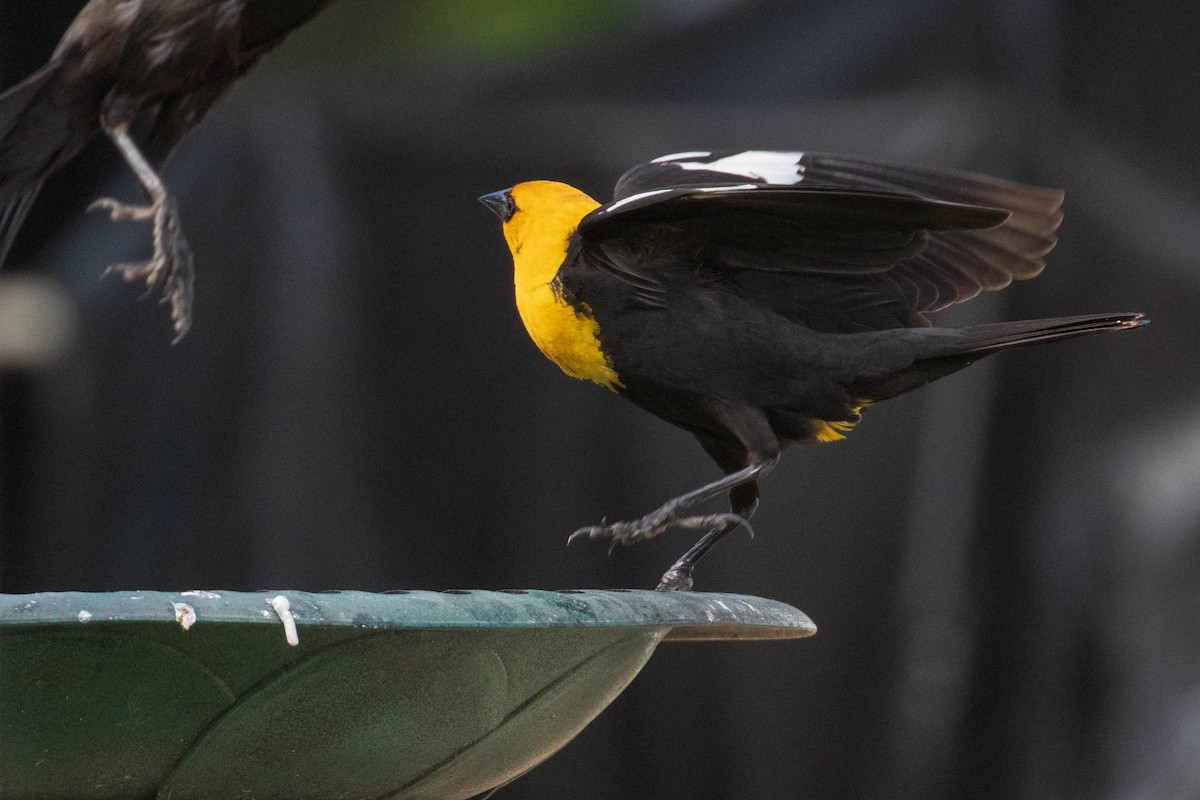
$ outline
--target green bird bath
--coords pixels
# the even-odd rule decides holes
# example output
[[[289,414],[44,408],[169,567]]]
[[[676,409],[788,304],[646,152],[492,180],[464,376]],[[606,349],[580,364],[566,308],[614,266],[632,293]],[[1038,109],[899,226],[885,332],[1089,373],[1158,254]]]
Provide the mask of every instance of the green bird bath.
[[[6,799],[314,800],[463,799],[480,795],[525,773],[566,744],[628,685],[661,641],[792,638],[810,636],[816,629],[804,613],[778,602],[743,595],[590,590],[558,591],[369,592],[139,592],[0,595],[0,794]]]

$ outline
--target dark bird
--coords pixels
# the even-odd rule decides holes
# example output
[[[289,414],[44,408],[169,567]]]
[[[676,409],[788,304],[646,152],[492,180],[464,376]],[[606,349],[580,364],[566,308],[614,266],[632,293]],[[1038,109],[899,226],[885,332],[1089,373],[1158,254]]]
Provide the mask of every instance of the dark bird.
[[[181,229],[177,203],[159,175],[175,146],[239,78],[291,31],[321,11],[331,0],[91,0],[80,10],[46,65],[0,96],[0,267],[44,181],[73,157],[100,130],[115,144],[149,198],[149,206],[134,206],[104,197],[91,206],[106,209],[113,220],[148,220],[153,222],[153,257],[144,263],[112,265],[107,269],[129,281],[144,279],[150,291],[159,291],[171,307],[176,342],[189,328],[193,281],[193,255]],[[152,110],[153,122],[141,147],[130,136],[130,126],[143,111]]]
[[[571,535],[630,545],[677,526],[706,532],[663,576],[660,590],[690,589],[693,567],[718,539],[748,520],[759,502],[758,481],[776,464],[784,447],[843,439],[871,404],[910,391],[1004,349],[1141,326],[1145,321],[1140,313],[1095,314],[954,328],[932,327],[925,314],[1040,274],[1061,220],[1062,192],[963,172],[904,166],[818,153],[749,151],[676,153],[632,168],[618,180],[613,201],[603,205],[564,183],[534,180],[479,198],[502,218],[505,238],[513,256],[517,308],[536,346],[570,376],[594,381],[693,435],[726,475],[672,500],[639,519],[586,527]],[[687,516],[687,509],[729,491],[732,512]]]

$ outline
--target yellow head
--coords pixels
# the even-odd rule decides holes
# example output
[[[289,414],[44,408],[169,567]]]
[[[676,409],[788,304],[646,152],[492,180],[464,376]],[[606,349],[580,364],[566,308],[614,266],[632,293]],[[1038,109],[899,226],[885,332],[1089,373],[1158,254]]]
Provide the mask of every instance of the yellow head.
[[[557,273],[566,256],[570,238],[582,218],[600,204],[586,194],[566,184],[549,181],[532,181],[518,184],[510,189],[483,196],[479,199],[501,217],[506,241],[513,256],[517,308],[527,331],[539,349],[565,372],[573,377],[591,380],[610,389],[620,385],[611,363],[600,347],[595,321],[586,303],[573,305],[564,300]]]
[[[505,239],[514,258],[514,276],[517,286],[534,281],[543,283],[553,279],[565,255],[568,240],[582,218],[600,204],[586,194],[566,184],[552,181],[531,181],[518,184],[510,189],[486,195],[480,199],[502,218]],[[534,254],[536,258],[528,258],[525,254]]]

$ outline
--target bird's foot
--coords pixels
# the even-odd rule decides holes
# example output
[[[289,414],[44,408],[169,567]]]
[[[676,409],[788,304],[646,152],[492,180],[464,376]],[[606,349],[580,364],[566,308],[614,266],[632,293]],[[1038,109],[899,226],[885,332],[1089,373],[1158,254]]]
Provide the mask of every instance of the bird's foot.
[[[168,195],[162,201],[146,206],[129,205],[110,198],[102,198],[92,203],[88,210],[105,209],[113,221],[135,221],[154,220],[154,254],[148,261],[137,263],[125,263],[110,265],[103,276],[115,274],[130,282],[144,279],[148,294],[157,292],[161,294],[160,302],[170,304],[175,336],[172,343],[178,343],[190,328],[194,275],[194,258],[190,247],[183,234],[177,206],[172,196]]]
[[[672,501],[637,520],[616,522],[584,527],[572,533],[568,540],[568,544],[580,539],[609,540],[609,554],[619,544],[627,546],[655,537],[671,528],[696,529],[710,530],[726,524],[731,528],[741,525],[753,536],[753,531],[747,519],[740,515],[731,512],[683,517],[678,516],[680,507]]]
[[[138,205],[128,204],[109,197],[101,197],[91,203],[88,208],[88,212],[102,209],[107,211],[111,220],[116,221],[147,221],[155,218],[158,209],[153,205]]]
[[[692,565],[683,567],[676,565],[664,573],[654,591],[689,591],[693,588]]]

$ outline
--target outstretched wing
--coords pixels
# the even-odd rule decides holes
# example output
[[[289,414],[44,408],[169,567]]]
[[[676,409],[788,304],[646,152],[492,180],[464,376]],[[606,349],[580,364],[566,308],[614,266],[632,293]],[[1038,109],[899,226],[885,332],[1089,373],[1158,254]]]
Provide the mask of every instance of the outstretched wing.
[[[655,263],[670,263],[670,242],[711,266],[789,273],[787,280],[744,274],[731,279],[781,312],[823,329],[842,330],[928,324],[923,314],[1039,274],[1061,218],[1062,193],[966,172],[902,166],[842,156],[797,151],[683,152],[634,167],[618,181],[614,201],[597,209],[580,224],[584,241],[593,241],[600,260],[632,259],[642,271],[653,272]],[[638,241],[652,243],[649,249],[631,250]]]
[[[0,268],[5,264],[10,249],[39,192],[45,176],[57,164],[72,156],[89,132],[78,133],[71,115],[62,113],[53,102],[44,102],[46,91],[52,91],[62,65],[60,59],[53,60],[15,86],[0,94]]]

